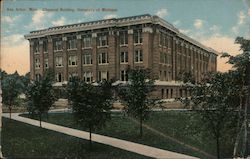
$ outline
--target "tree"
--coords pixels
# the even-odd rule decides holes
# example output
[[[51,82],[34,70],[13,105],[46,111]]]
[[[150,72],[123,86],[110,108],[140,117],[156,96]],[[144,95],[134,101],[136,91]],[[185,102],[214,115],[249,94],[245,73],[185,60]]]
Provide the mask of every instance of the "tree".
[[[238,119],[242,116],[243,116],[243,120],[239,120],[238,121],[237,130],[238,128],[238,133],[234,149],[234,157],[240,156],[244,156],[245,157],[250,154],[250,143],[247,143],[248,138],[250,139],[249,133],[250,131],[250,127],[248,131],[247,129],[248,125],[246,124],[250,122],[249,116],[250,118],[250,64],[250,40],[246,39],[242,37],[237,37],[235,41],[236,44],[240,44],[240,50],[244,52],[240,54],[235,56],[231,56],[230,54],[226,53],[223,54],[222,57],[226,57],[230,59],[228,59],[228,63],[233,65],[233,70],[230,71],[235,73],[235,77],[234,75],[233,79],[239,79],[235,86],[239,88],[238,92],[240,96],[240,106],[238,110],[238,114],[239,118]],[[240,148],[239,144],[240,138],[242,133],[243,133],[242,145]],[[240,151],[242,152],[237,152]]]
[[[34,81],[30,83],[26,92],[26,96],[28,101],[28,111],[32,114],[36,114],[39,116],[40,126],[41,128],[42,124],[41,126],[42,115],[44,114],[47,114],[50,108],[54,102],[55,100],[54,93],[52,85],[53,79],[52,81],[52,76],[50,72],[46,72],[45,76],[40,80],[42,81]]]
[[[237,111],[235,111],[239,105],[239,101],[238,88],[234,87],[236,80],[231,80],[234,75],[232,72],[226,73],[221,73],[212,73],[208,75],[206,79],[205,79],[200,83],[196,85],[191,85],[193,86],[188,85],[191,91],[191,98],[189,98],[191,104],[191,108],[199,115],[202,122],[201,127],[203,127],[216,139],[217,159],[221,158],[221,139],[223,136],[224,132],[229,132],[229,130],[233,129],[237,120],[238,116],[237,115]]]
[[[2,89],[3,103],[7,106],[8,106],[10,117],[11,119],[11,115],[13,107],[15,104],[16,100],[18,96],[22,91],[23,87],[23,85],[22,81],[21,81],[18,73],[16,71],[14,74],[8,75],[3,73],[4,76],[3,77],[1,83],[2,81]],[[2,77],[2,72],[1,75]]]
[[[177,77],[177,79],[184,82],[184,83],[188,83],[195,84],[195,80],[194,76],[191,71],[181,71]]]
[[[20,76],[20,80],[22,81],[24,87],[23,88],[22,93],[25,93],[26,89],[28,86],[30,82],[30,72],[26,73],[24,76]]]
[[[96,85],[86,83],[78,78],[74,77],[69,81],[67,89],[68,94],[68,98],[73,109],[73,113],[76,120],[78,124],[89,129],[89,139],[90,149],[92,146],[92,131],[98,128],[105,126],[106,121],[111,118],[110,117],[111,115],[110,111],[112,107],[112,83],[108,81],[102,81],[95,86]]]
[[[141,138],[143,134],[142,130],[142,126],[143,120],[144,120],[148,119],[150,107],[156,104],[157,100],[155,99],[149,98],[149,94],[153,91],[154,91],[155,84],[154,86],[154,80],[150,78],[150,72],[148,69],[137,68],[128,70],[129,77],[129,81],[127,85],[126,86],[122,86],[118,88],[118,95],[124,104],[125,106],[125,110],[128,114],[129,115],[138,119],[140,124],[140,136]]]

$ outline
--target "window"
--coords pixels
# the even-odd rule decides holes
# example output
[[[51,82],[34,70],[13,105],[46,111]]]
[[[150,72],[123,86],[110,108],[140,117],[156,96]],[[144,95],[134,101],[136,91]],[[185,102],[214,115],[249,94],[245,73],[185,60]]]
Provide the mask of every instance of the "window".
[[[48,52],[48,42],[47,41],[43,41],[43,52],[46,53]]]
[[[169,98],[169,89],[166,89],[166,97]]]
[[[62,56],[57,56],[56,58],[55,56],[55,61],[56,67],[60,67],[64,65],[63,64]]]
[[[69,39],[67,45],[67,49],[70,49],[68,50],[72,49],[76,49],[77,47],[76,43],[76,39]]]
[[[164,60],[165,60],[164,57],[164,53],[162,52],[160,52],[160,63],[163,63],[161,64],[165,63]]]
[[[164,38],[164,46],[168,47],[168,36],[165,35]]]
[[[68,65],[71,66],[77,66],[77,56],[75,55],[70,55],[68,59]]]
[[[54,50],[54,51],[58,51],[62,50],[62,43],[61,39],[57,39],[53,41],[53,44],[54,48],[53,46]]]
[[[44,67],[47,68],[49,67],[48,63],[48,59],[44,59]]]
[[[63,81],[62,78],[62,73],[56,73],[56,82],[62,82]]]
[[[120,45],[124,45],[128,44],[128,32],[126,31],[121,31],[119,32],[120,38]]]
[[[83,36],[82,40],[82,44],[83,48],[87,48],[91,47],[92,43],[91,45],[91,35],[85,35],[87,36]]]
[[[126,70],[122,70],[121,73],[121,81],[128,81],[128,74]]]
[[[179,89],[179,96],[182,97],[183,97],[183,94],[182,89]]]
[[[173,98],[173,89],[171,89],[170,92],[170,98]]]
[[[107,64],[108,62],[108,53],[99,53],[99,64]]]
[[[88,65],[92,64],[92,54],[90,53],[86,53],[88,54],[83,54],[83,65]]]
[[[86,82],[92,82],[93,80],[93,73],[91,72],[84,72],[83,76],[83,80]]]
[[[120,63],[128,63],[128,52],[121,52],[120,57]]]
[[[40,81],[41,79],[41,75],[39,74],[35,74],[35,79],[36,81]]]
[[[170,47],[171,49],[171,38],[169,37],[167,38],[168,42],[167,41],[168,45],[167,43],[169,49]]]
[[[164,37],[163,33],[160,33],[159,40],[160,42],[159,43],[162,47],[164,43]]]
[[[143,39],[142,38],[142,30],[140,29],[138,30],[134,30],[134,42],[135,44],[139,44],[142,43]]]
[[[36,69],[40,68],[40,59],[35,59],[35,67]]]
[[[171,81],[171,72],[169,70],[168,75],[168,81]]]
[[[164,89],[161,89],[161,97],[163,100],[164,96]]]
[[[33,45],[34,51],[35,54],[39,54],[39,42],[38,41],[34,41],[34,47]]]
[[[168,64],[168,55],[166,54],[164,54],[164,63],[167,64]]]
[[[98,38],[98,46],[107,46],[108,44],[107,35],[99,35]]]
[[[136,50],[135,52],[135,56],[133,57],[135,57],[134,61],[137,63],[143,62],[143,55],[142,50]]]
[[[109,72],[107,71],[99,71],[99,80],[108,80],[109,78]]]

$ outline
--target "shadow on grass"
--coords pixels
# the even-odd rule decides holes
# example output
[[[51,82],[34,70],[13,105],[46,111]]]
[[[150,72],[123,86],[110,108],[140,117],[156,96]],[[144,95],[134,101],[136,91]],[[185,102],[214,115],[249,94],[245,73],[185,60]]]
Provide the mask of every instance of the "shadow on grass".
[[[89,142],[86,140],[80,139],[62,134],[48,130],[26,124],[12,120],[7,119],[3,117],[2,138],[2,147],[3,155],[8,158],[69,158],[104,159],[126,159],[131,158],[136,159],[140,159],[149,158],[144,156],[105,145],[96,143],[93,143],[91,151],[89,148]]]

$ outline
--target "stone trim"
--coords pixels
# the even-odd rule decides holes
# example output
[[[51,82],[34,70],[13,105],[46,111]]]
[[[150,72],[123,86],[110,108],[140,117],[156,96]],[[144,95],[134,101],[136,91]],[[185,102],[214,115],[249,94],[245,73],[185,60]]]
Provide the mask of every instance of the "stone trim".
[[[82,39],[82,35],[77,35],[76,38],[78,39]]]
[[[133,29],[129,29],[128,32],[128,34],[133,34]]]
[[[146,27],[142,29],[142,32],[146,32],[153,33],[153,29],[150,27]]]
[[[148,14],[143,15],[135,16],[130,17],[109,19],[105,20],[101,20],[77,24],[67,25],[63,26],[53,27],[46,29],[35,31],[30,32],[30,34],[25,35],[25,38],[28,39],[44,37],[48,35],[54,35],[68,33],[73,32],[77,32],[87,30],[93,30],[103,28],[107,28],[118,27],[135,25],[148,23],[157,24],[162,26],[175,33],[179,37],[209,52],[216,54],[218,54],[218,52],[212,49],[205,46],[193,39],[189,37],[182,33],[176,28],[174,26],[163,19],[157,16],[152,16]],[[151,30],[146,28],[145,32],[147,29],[147,32],[151,32]],[[131,32],[128,34],[132,34]]]
[[[62,41],[67,41],[67,37],[62,37]]]
[[[97,33],[92,33],[92,38],[96,38],[97,37]]]
[[[39,45],[42,45],[43,44],[43,40],[39,40]]]

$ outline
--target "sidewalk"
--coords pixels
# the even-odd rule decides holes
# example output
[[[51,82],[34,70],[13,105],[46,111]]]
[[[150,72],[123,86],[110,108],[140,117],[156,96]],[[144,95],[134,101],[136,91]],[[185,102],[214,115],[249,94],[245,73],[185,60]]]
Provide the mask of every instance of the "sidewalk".
[[[105,136],[92,133],[92,141],[115,147],[132,152],[146,156],[161,159],[198,159],[195,157],[189,156],[169,151],[163,150],[161,149],[148,146],[127,141],[115,138]],[[42,128],[55,131],[58,132],[72,136],[80,138],[87,140],[89,140],[89,133],[85,131],[82,131],[70,128],[44,122],[42,122]],[[18,121],[22,122],[39,127],[39,121],[27,118],[21,117],[20,118],[19,113],[13,113],[12,115],[12,119]],[[3,116],[9,119],[9,115],[4,113]]]

